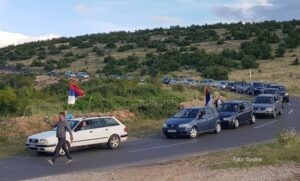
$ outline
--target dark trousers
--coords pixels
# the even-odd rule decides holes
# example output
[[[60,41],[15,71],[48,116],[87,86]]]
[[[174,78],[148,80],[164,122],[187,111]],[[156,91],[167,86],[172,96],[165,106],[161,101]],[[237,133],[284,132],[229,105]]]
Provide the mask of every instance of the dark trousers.
[[[55,149],[54,155],[52,159],[53,162],[53,164],[59,155],[61,149],[63,149],[68,159],[72,159],[71,154],[70,156],[69,151],[66,145],[66,138],[58,138],[58,143]]]

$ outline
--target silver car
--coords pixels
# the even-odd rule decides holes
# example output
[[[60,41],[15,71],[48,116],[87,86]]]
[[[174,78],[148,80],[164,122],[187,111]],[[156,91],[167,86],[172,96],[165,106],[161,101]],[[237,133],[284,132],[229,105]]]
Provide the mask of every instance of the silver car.
[[[277,115],[281,115],[283,112],[282,100],[278,95],[272,94],[260,94],[260,95],[255,97],[253,104],[254,113],[256,116],[259,115],[265,115],[273,117],[271,118],[276,118]]]

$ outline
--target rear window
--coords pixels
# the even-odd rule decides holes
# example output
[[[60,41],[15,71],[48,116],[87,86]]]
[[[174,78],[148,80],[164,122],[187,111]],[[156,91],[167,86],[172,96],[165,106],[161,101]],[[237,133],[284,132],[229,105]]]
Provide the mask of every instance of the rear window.
[[[272,104],[273,103],[272,98],[273,97],[256,97],[254,101],[254,103],[268,104]]]

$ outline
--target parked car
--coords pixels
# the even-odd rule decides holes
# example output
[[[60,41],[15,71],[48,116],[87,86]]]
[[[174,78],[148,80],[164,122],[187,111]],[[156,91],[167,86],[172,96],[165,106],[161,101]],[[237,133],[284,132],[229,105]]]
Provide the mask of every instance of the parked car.
[[[222,90],[226,89],[228,83],[226,82],[228,81],[219,81],[217,85],[218,90],[219,89],[223,89]]]
[[[283,113],[283,109],[282,102],[278,96],[279,95],[271,94],[261,94],[257,96],[256,96],[253,103],[254,114],[257,115],[262,115],[271,116],[272,118],[276,118],[277,115],[281,115]]]
[[[88,79],[89,78],[89,74],[85,72],[78,72],[77,74],[77,78],[82,79]]]
[[[251,95],[255,96],[260,94],[262,93],[264,88],[266,88],[266,84],[262,82],[253,82],[249,84],[251,84],[251,85],[248,91],[248,94]]]
[[[256,119],[255,116],[253,112],[253,108],[252,104],[246,101],[230,101],[232,102],[227,102],[223,104],[219,110],[222,127],[227,126],[228,128],[228,126],[235,129],[239,127],[241,123],[246,123],[255,124]]]
[[[128,136],[128,131],[125,125],[115,118],[110,116],[104,116],[102,117],[79,118],[68,120],[68,121],[73,132],[74,138],[73,142],[70,142],[69,135],[67,133],[67,148],[71,149],[93,145],[102,144],[106,144],[110,149],[114,149],[118,147],[121,142],[126,140]],[[54,153],[55,148],[58,142],[56,136],[56,127],[53,130],[29,136],[26,142],[26,147],[39,153],[42,152],[50,153]]]
[[[48,76],[53,77],[57,76],[57,73],[53,71],[51,71],[47,73]]]
[[[227,87],[226,89],[230,91],[236,92],[234,91],[236,91],[236,87],[235,82],[228,82]]]
[[[237,86],[237,91],[238,93],[242,93],[243,94],[248,93],[249,89],[250,89],[251,85],[247,83],[246,83],[243,85]]]
[[[76,77],[76,74],[74,72],[70,71],[66,71],[64,75],[68,78],[72,78]]]
[[[284,86],[276,84],[270,84],[269,83],[268,88],[274,88],[278,89],[280,94],[283,98],[283,102],[289,102],[289,95],[287,90]]]
[[[187,136],[191,138],[195,138],[201,133],[206,132],[213,131],[218,134],[221,130],[221,125],[219,116],[218,112],[214,109],[207,107],[200,107],[198,108],[191,108],[183,109],[176,113],[174,116],[167,120],[163,126],[162,130],[164,135],[168,138],[175,136]]]
[[[263,89],[263,94],[274,94],[278,96],[281,100],[282,101],[283,101],[283,97],[280,92],[279,89],[275,88],[267,88]]]

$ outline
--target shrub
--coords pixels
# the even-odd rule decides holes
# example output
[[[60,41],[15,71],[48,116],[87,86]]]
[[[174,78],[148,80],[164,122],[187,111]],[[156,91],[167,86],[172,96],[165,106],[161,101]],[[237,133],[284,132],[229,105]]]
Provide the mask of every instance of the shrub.
[[[292,63],[292,65],[299,65],[300,63],[298,58],[296,58]]]
[[[178,104],[176,101],[170,100],[162,100],[158,101],[154,101],[146,102],[142,104],[137,106],[136,109],[138,113],[146,117],[158,119],[163,118],[169,117],[173,115],[177,110]]]

